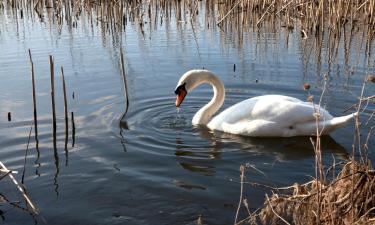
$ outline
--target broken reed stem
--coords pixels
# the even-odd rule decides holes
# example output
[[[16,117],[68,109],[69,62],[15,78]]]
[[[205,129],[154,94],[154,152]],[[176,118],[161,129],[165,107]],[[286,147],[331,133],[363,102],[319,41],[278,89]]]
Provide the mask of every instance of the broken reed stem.
[[[36,100],[35,83],[34,66],[32,58],[31,50],[30,49],[28,50],[29,56],[30,65],[32,84],[32,92],[33,106],[34,124],[35,139],[36,143],[36,148],[38,149],[39,142],[38,137],[38,133],[37,116],[37,111]]]
[[[49,55],[50,71],[51,92],[51,96],[52,114],[53,132],[53,141],[54,147],[56,150],[56,117],[55,100],[55,95],[54,78],[54,64],[52,55]]]
[[[26,193],[24,190],[24,187],[21,187],[21,186],[17,181],[12,174],[13,173],[9,173],[8,175],[9,177],[16,186],[18,190],[19,190],[26,201],[28,205],[26,206],[30,206],[31,210],[31,211],[34,215],[38,215],[39,214],[38,210]],[[9,171],[5,165],[0,161],[0,166],[5,170]]]
[[[123,51],[121,47],[120,52],[120,57],[121,71],[123,79],[124,87],[125,97],[126,103],[126,107],[125,111],[122,116],[120,120],[124,120],[123,119],[126,115],[128,111],[129,105],[129,101],[128,88],[126,76],[125,69],[124,60]]]
[[[239,210],[240,210],[243,198],[243,189],[244,179],[245,167],[246,166],[242,165],[240,167],[240,197],[237,209],[236,211],[234,224],[236,225],[238,220]]]
[[[66,160],[66,164],[67,166],[68,151],[67,147],[68,139],[68,127],[69,129],[68,122],[68,111],[67,100],[66,87],[64,74],[63,67],[61,67],[61,76],[63,92],[64,101],[64,105],[65,123],[65,145],[64,145]]]

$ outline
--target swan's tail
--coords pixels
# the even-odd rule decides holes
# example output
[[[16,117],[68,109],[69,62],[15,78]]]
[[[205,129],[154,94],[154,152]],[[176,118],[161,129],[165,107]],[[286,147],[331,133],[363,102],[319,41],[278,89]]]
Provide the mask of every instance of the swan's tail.
[[[335,117],[330,120],[324,121],[319,122],[319,127],[323,128],[323,134],[327,134],[335,129],[345,126],[351,119],[358,115],[358,113],[357,112],[348,115],[339,117]]]

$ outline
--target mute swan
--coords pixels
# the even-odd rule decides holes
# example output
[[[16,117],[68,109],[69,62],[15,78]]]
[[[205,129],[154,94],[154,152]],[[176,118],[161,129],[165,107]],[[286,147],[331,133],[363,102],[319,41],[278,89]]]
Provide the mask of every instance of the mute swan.
[[[210,102],[201,108],[194,116],[192,120],[192,125],[206,125],[209,129],[221,131],[234,134],[257,137],[279,137],[308,136],[316,134],[316,119],[314,115],[319,111],[319,122],[318,126],[323,135],[327,134],[337,128],[344,126],[349,120],[355,116],[355,113],[346,116],[338,117],[333,117],[329,112],[322,108],[309,102],[304,102],[298,99],[292,97],[280,95],[267,95],[254,97],[240,102],[228,108],[213,118],[212,117],[223,104],[225,96],[225,89],[223,83],[211,72],[207,70],[191,70],[182,75],[175,90],[176,98],[175,106],[179,107],[188,93],[201,84],[206,83],[210,84],[213,88],[213,97]]]

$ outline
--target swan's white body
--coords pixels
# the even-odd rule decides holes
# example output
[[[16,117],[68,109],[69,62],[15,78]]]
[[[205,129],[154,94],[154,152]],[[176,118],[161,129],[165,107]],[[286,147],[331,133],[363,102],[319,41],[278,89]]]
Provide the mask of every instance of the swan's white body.
[[[225,96],[224,84],[211,72],[206,70],[191,70],[184,74],[180,79],[176,91],[182,87],[187,93],[202,83],[207,83],[213,85],[214,95],[211,101],[197,112],[193,118],[192,123],[195,125],[207,125],[208,128],[234,134],[258,137],[281,137],[304,136],[316,135],[318,124],[319,132],[324,135],[327,134],[337,128],[344,126],[355,114],[339,117],[333,117],[329,112],[322,108],[309,102],[304,102],[298,99],[292,97],[279,95],[267,95],[251,98],[240,102],[228,108],[213,118],[212,117],[223,104]],[[175,102],[177,107],[183,100],[184,95],[179,103]],[[316,117],[319,114],[319,120],[317,124]]]

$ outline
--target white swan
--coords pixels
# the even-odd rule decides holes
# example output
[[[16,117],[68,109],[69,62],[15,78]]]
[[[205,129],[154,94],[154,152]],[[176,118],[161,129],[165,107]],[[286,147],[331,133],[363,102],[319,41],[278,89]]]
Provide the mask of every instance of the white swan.
[[[346,116],[338,117],[333,117],[329,112],[322,108],[309,102],[304,102],[298,99],[291,97],[279,95],[267,95],[251,98],[240,102],[228,108],[213,118],[212,117],[223,104],[225,96],[225,89],[223,83],[211,72],[207,70],[191,70],[182,75],[175,90],[176,98],[176,107],[179,107],[187,94],[200,84],[207,83],[213,86],[213,90],[214,94],[212,100],[198,111],[193,117],[192,122],[195,125],[207,125],[208,128],[234,134],[257,137],[281,137],[304,136],[316,135],[316,120],[315,115],[320,114],[318,126],[323,135],[327,134],[337,128],[344,126],[349,120],[355,116],[355,113]]]

